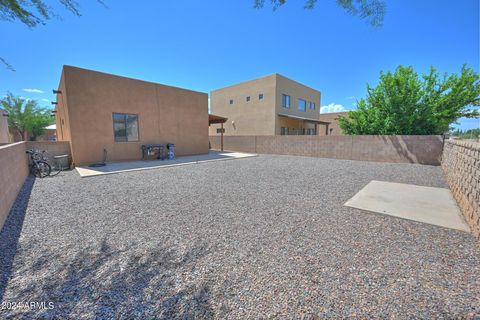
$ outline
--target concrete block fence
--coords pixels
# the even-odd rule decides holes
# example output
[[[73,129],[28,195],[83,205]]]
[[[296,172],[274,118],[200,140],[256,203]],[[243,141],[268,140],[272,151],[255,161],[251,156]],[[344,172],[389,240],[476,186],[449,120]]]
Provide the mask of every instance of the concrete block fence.
[[[19,142],[0,146],[0,231],[19,192],[29,173],[28,160],[26,153],[25,142]]]
[[[29,173],[28,155],[24,152],[29,149],[33,149],[46,150],[51,156],[63,154],[67,154],[71,156],[69,142],[19,142],[0,146],[0,230],[1,230],[13,204]]]
[[[443,146],[443,136],[379,136],[303,136],[288,135],[284,136],[224,136],[224,150],[269,154],[295,155],[354,160],[400,163],[416,163],[432,165],[440,165]],[[220,136],[210,136],[210,142],[212,149],[220,149]]]
[[[471,229],[473,235],[480,241],[480,143],[476,142],[472,142],[451,140],[446,140],[443,153],[442,166],[447,181],[454,197]]]

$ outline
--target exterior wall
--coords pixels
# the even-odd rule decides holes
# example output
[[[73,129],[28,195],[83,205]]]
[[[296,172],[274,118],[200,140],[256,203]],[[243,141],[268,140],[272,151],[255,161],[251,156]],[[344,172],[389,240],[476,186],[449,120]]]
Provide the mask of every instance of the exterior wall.
[[[56,100],[57,104],[55,108],[56,113],[56,117],[57,139],[59,141],[67,141],[71,142],[71,134],[70,125],[69,110],[67,102],[68,91],[67,90],[65,80],[65,67],[62,71],[59,87],[58,90],[62,92],[56,95]]]
[[[28,158],[25,153],[26,149],[26,142],[19,142],[1,146],[0,147],[0,179],[1,183],[0,194],[0,231],[18,194],[29,173],[28,164]]]
[[[335,113],[328,113],[320,114],[320,119],[321,121],[330,122],[328,126],[328,135],[338,136],[339,135],[344,135],[341,129],[338,124],[337,120],[339,116],[348,116],[348,112],[337,112]],[[320,125],[319,128],[319,135],[323,135],[321,136],[327,135],[326,133],[327,127],[326,125]]]
[[[277,74],[276,77],[276,113],[286,114],[301,117],[317,120],[319,120],[320,112],[321,95],[319,91],[315,90],[297,82]],[[276,116],[275,135],[280,135],[280,128],[287,118]],[[282,107],[282,94],[290,95],[290,108],[286,108]],[[298,110],[298,99],[300,98],[307,101],[306,111],[305,112]],[[308,101],[315,102],[315,110],[308,109]],[[303,120],[299,129],[308,127],[313,125],[310,123],[306,124]]]
[[[9,143],[10,141],[10,136],[8,126],[8,118],[4,116],[3,117],[4,111],[5,110],[0,109],[0,143]]]
[[[68,66],[64,66],[59,88],[63,92],[57,96],[57,133],[60,141],[70,141],[74,164],[86,164],[103,160],[103,149],[108,151],[107,161],[121,161],[141,159],[141,145],[151,143],[174,143],[176,155],[204,154],[208,152],[208,95],[203,93],[87,70]],[[139,141],[133,142],[115,142],[112,117],[113,113],[138,114]]]
[[[250,136],[224,137],[224,150],[274,154],[308,156],[329,158],[400,163],[416,163],[432,165],[439,165],[443,147],[443,136],[296,136],[291,135],[287,136]],[[220,149],[220,137],[211,135],[210,140],[212,149]]]
[[[453,195],[473,233],[473,234],[480,241],[480,143],[476,142],[459,141],[451,140],[445,140],[442,162],[442,167]]]
[[[267,76],[235,85],[212,91],[210,99],[210,112],[216,115],[228,118],[228,120],[224,125],[225,132],[224,135],[232,136],[253,135],[273,135],[275,128],[275,112],[276,96],[275,96],[276,74]],[[221,128],[221,124],[212,124],[210,127],[210,135],[217,135],[217,128]],[[259,93],[264,95],[263,100],[259,100]],[[246,101],[246,96],[250,96],[250,102]],[[229,102],[232,99],[234,102],[232,106]]]
[[[72,157],[70,147],[70,143],[67,141],[27,141],[26,144],[26,150],[34,149],[39,150],[46,150],[51,161],[54,156],[63,155],[69,155],[70,161]]]
[[[228,121],[224,124],[225,136],[266,135],[279,135],[282,124],[290,124],[290,129],[314,128],[315,124],[277,116],[277,113],[292,115],[319,120],[320,92],[278,74],[271,75],[213,91],[211,92],[210,113],[228,118]],[[298,97],[315,103],[315,110],[308,109],[308,104],[305,112],[298,111]],[[289,109],[282,107],[282,94],[290,95],[291,103]],[[220,135],[217,130],[221,125],[210,125],[210,136]],[[262,101],[257,98],[261,92],[265,96]],[[251,97],[250,102],[245,101],[247,96]],[[231,99],[235,101],[233,105],[229,103]]]
[[[23,140],[21,134],[14,130],[10,128],[9,132],[10,136],[10,141],[13,142],[29,141],[30,137],[29,133],[27,132],[25,132],[24,137],[25,135],[25,140]]]
[[[36,141],[56,141],[56,130],[54,129],[46,129],[44,133],[44,134],[40,135],[42,136],[37,137]]]

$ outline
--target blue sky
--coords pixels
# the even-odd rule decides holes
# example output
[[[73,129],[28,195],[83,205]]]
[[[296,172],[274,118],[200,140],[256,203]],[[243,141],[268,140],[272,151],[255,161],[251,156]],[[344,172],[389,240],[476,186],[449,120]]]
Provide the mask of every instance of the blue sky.
[[[363,20],[347,14],[331,0],[319,0],[315,10],[304,10],[301,1],[292,0],[274,13],[269,7],[259,10],[253,9],[253,0],[217,1],[180,0],[172,1],[120,1],[106,0],[107,9],[92,0],[80,1],[82,16],[77,18],[61,8],[57,8],[63,19],[50,20],[47,25],[30,29],[18,22],[0,22],[3,40],[0,55],[11,63],[17,71],[13,73],[0,66],[0,93],[12,92],[25,97],[35,99],[46,105],[54,98],[50,90],[57,87],[62,65],[67,64],[206,92],[231,84],[276,72],[322,91],[321,104],[331,110],[352,109],[356,99],[364,97],[367,82],[375,86],[380,70],[393,70],[400,64],[413,66],[419,72],[426,72],[431,65],[443,72],[458,72],[464,63],[478,71],[480,67],[479,56],[479,0],[448,0],[387,0],[387,14],[382,28],[374,29]],[[471,119],[460,122],[462,129],[480,127],[480,119]],[[37,89],[46,93],[28,92],[23,89]],[[56,8],[56,1],[46,1]]]

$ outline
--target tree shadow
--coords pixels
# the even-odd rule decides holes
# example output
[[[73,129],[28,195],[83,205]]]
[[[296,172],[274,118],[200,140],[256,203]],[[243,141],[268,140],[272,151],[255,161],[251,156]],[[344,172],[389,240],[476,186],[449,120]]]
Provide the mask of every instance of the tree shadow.
[[[58,248],[46,251],[36,250],[41,253],[33,263],[24,262],[20,268],[34,275],[35,280],[29,280],[27,284],[21,282],[9,284],[9,298],[13,301],[38,301],[53,302],[54,308],[50,309],[22,310],[9,310],[8,316],[19,318],[44,318],[145,319],[190,319],[194,318],[205,319],[214,317],[214,312],[210,305],[210,286],[208,282],[195,275],[197,261],[208,254],[208,247],[201,245],[190,247],[186,252],[170,247],[146,245],[132,245],[127,248],[116,248],[104,240],[95,247],[90,247],[79,250],[78,246],[74,248]],[[32,245],[28,250],[34,250],[36,245]]]
[[[440,165],[441,154],[443,150],[443,139],[439,136],[406,136],[404,137],[396,135],[392,135],[390,136],[381,136],[385,144],[392,144],[399,155],[411,163],[416,163],[428,165]]]
[[[0,233],[0,302],[2,302],[6,287],[12,273],[12,268],[14,259],[17,253],[19,239],[23,226],[25,216],[31,193],[35,180],[34,176],[28,176],[21,189],[15,201],[10,210],[6,220]]]

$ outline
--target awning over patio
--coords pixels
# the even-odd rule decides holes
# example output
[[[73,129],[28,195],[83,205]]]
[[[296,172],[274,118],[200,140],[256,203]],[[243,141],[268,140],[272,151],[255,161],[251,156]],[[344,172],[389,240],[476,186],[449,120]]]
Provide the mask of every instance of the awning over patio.
[[[291,118],[294,119],[307,121],[317,123],[317,124],[328,125],[330,124],[330,122],[320,121],[320,120],[303,117],[291,115],[290,114],[286,114],[278,113],[277,115],[281,117]]]
[[[211,114],[209,114],[209,125],[213,124],[224,123],[229,119],[227,118]]]

